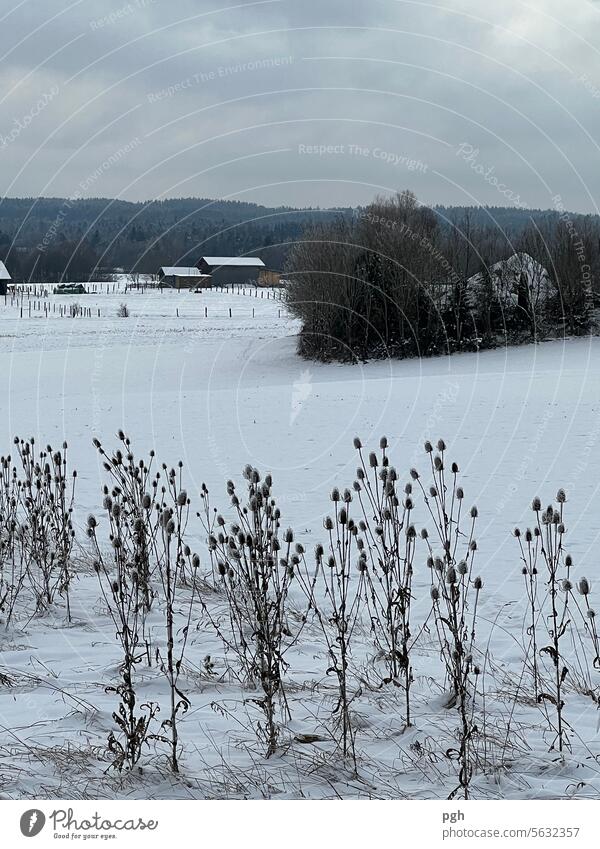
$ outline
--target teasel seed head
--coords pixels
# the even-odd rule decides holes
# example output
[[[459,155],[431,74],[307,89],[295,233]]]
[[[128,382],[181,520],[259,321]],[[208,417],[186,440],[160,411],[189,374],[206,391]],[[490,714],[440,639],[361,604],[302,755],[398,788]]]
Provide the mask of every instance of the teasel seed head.
[[[590,583],[586,577],[582,577],[579,581],[577,585],[578,592],[583,596],[587,596],[590,592]]]
[[[430,441],[428,439],[424,444],[424,449],[426,453],[430,453],[433,451],[433,447]]]
[[[567,500],[565,491],[563,488],[559,488],[559,489],[556,495],[556,501],[561,504],[566,502],[566,500]]]
[[[531,506],[533,511],[538,513],[541,509],[541,502],[540,498],[536,496],[533,500]]]

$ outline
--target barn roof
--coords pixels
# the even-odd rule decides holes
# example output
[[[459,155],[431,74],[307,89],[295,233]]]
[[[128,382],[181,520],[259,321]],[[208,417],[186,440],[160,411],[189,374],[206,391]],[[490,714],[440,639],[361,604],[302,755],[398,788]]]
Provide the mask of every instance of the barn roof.
[[[265,267],[264,263],[259,257],[201,257],[209,266],[215,266],[219,267],[223,266],[238,267]]]
[[[199,269],[195,267],[161,267],[160,271],[164,276],[187,277],[198,277],[209,276],[207,275],[202,275]]]
[[[2,261],[0,261],[0,280],[11,280],[11,277],[6,267]]]

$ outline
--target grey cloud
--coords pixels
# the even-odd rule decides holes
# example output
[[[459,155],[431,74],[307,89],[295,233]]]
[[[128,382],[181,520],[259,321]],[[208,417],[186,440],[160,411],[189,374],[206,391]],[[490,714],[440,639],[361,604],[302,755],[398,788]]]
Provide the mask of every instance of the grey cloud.
[[[113,152],[138,137],[140,141],[92,186],[95,195],[147,198],[161,194],[242,197],[270,204],[327,205],[366,202],[374,193],[411,187],[425,203],[509,203],[516,195],[532,206],[551,207],[553,194],[561,194],[567,208],[595,211],[600,187],[597,167],[600,106],[600,55],[594,46],[600,9],[583,1],[567,8],[557,0],[537,0],[526,5],[510,0],[491,10],[474,0],[460,0],[444,11],[426,3],[385,0],[375,3],[317,0],[219,5],[180,0],[126,0],[36,3],[31,0],[5,16],[0,102],[0,171],[2,193],[13,195],[68,195]],[[54,86],[59,94],[39,110],[35,105]],[[458,151],[462,143],[478,153],[469,161]],[[300,152],[316,146],[333,152]]]

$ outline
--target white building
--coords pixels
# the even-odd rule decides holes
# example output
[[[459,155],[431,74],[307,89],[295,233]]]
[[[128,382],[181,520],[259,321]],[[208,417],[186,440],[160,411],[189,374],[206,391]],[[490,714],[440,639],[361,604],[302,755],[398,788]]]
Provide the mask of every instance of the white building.
[[[0,260],[0,295],[6,294],[8,285],[11,281],[11,277],[4,263]]]

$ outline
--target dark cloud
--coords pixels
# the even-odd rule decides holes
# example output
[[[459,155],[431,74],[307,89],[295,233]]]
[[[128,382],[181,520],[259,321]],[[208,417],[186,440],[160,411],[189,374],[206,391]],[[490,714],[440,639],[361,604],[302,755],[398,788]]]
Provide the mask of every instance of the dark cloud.
[[[569,209],[597,211],[599,180],[600,55],[596,47],[600,8],[583,0],[567,7],[557,0],[536,0],[526,4],[510,0],[490,9],[475,0],[459,0],[446,10],[431,3],[388,0],[373,3],[324,0],[200,4],[191,0],[88,0],[39,3],[29,0],[0,12],[3,36],[0,107],[0,171],[3,195],[72,195],[103,162],[112,161],[88,190],[90,194],[136,199],[167,195],[242,197],[268,203],[327,205],[365,202],[376,193],[409,187],[425,202],[506,204],[518,199],[531,206],[550,207],[558,194]]]

